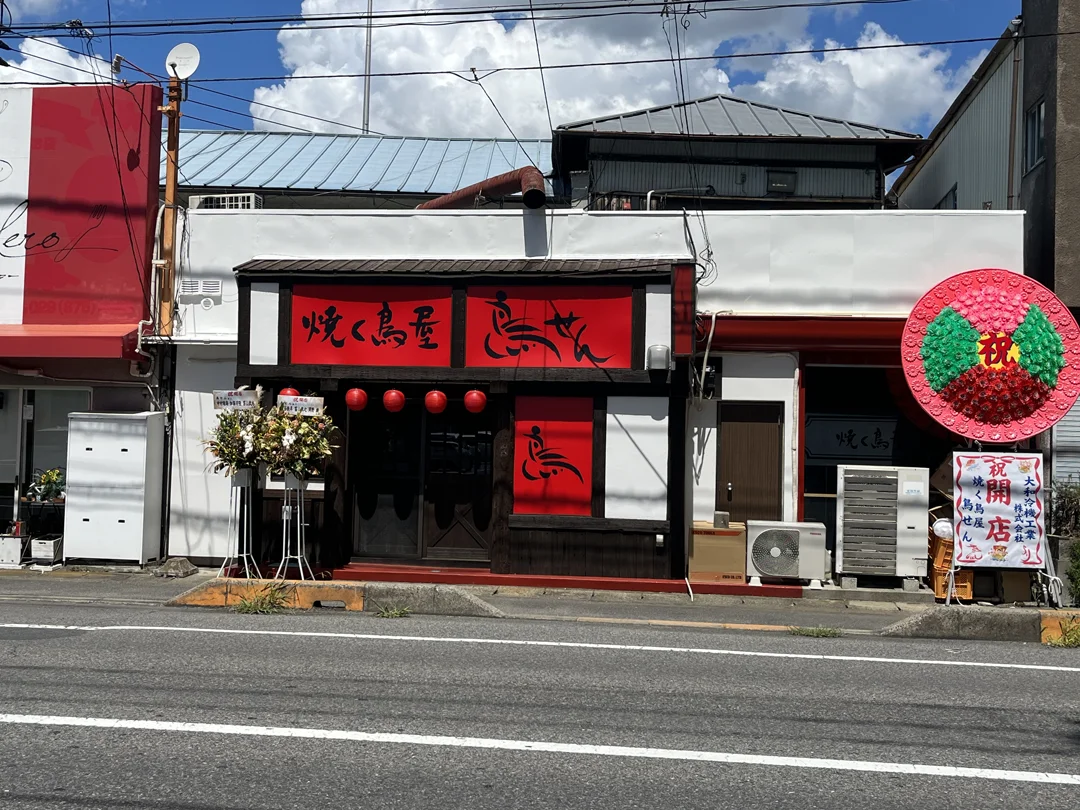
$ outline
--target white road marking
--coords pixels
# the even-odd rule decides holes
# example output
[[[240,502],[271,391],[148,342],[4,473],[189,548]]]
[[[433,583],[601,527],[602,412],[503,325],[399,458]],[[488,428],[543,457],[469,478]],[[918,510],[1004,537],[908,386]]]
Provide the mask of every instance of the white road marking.
[[[8,714],[0,714],[0,724],[54,726],[266,737],[273,737],[514,751],[668,760],[893,774],[913,776],[930,776],[1080,786],[1080,775],[1070,774],[867,761],[743,754],[706,751],[580,744],[468,737],[380,733],[339,730],[97,718]]]
[[[24,629],[64,631],[155,632],[293,637],[406,642],[544,647],[641,652],[674,653],[739,657],[830,661],[960,667],[1054,672],[1080,673],[1080,667],[1049,665],[922,659],[768,652],[726,649],[532,640],[416,636],[325,632],[126,625],[97,626],[8,623],[0,623],[0,629]]]

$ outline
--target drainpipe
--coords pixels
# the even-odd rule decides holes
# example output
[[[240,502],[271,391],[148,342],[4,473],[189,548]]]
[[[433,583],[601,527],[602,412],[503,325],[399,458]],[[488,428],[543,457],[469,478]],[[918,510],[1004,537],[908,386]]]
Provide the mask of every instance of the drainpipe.
[[[1012,210],[1015,206],[1015,183],[1014,179],[1015,167],[1015,155],[1018,123],[1017,119],[1019,94],[1020,55],[1019,51],[1020,35],[1018,20],[1013,23],[1018,26],[1014,32],[1012,78],[1012,95],[1011,102],[1007,185],[1007,209]]]
[[[543,174],[536,167],[528,166],[490,178],[454,192],[423,203],[417,206],[417,210],[471,208],[478,197],[483,196],[489,197],[506,196],[520,191],[525,207],[531,209],[543,208],[547,201]]]

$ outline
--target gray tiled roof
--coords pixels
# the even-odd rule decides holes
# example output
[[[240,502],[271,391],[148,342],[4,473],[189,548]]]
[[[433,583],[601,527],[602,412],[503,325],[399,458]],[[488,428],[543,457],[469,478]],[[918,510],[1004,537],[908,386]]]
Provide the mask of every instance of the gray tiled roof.
[[[179,170],[181,185],[188,187],[334,191],[429,195],[443,195],[534,162],[545,176],[551,172],[551,141],[530,139],[519,144],[509,139],[462,139],[294,133],[184,130],[181,134]],[[160,182],[164,183],[166,157],[163,148]]]
[[[801,112],[726,95],[716,95],[679,104],[667,105],[589,120],[560,125],[559,132],[623,133],[665,135],[689,135],[706,137],[781,137],[827,139],[918,139],[918,135],[874,126]]]

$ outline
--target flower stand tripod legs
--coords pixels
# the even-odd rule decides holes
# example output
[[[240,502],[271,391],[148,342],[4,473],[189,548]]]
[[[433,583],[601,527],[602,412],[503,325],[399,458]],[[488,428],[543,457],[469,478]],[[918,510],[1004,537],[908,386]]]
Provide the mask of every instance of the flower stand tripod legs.
[[[286,579],[290,564],[296,564],[299,579],[315,579],[311,566],[307,559],[306,544],[306,533],[303,490],[306,485],[306,481],[296,479],[293,475],[286,475],[282,519],[282,557],[274,579]]]

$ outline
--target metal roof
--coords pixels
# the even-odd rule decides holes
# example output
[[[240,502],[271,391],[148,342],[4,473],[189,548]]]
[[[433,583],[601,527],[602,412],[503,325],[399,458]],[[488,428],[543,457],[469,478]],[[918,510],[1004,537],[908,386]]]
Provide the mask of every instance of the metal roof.
[[[543,140],[516,141],[509,139],[465,139],[373,136],[365,135],[183,130],[180,142],[180,184],[185,187],[357,192],[395,194],[442,195],[532,163],[546,175],[551,173],[551,141]],[[160,178],[165,182],[164,138]]]
[[[295,258],[255,258],[235,267],[235,273],[249,275],[321,275],[356,274],[395,275],[406,274],[483,276],[515,274],[530,275],[560,275],[629,274],[670,275],[673,265],[692,261],[686,258],[656,259],[599,259],[593,260],[571,259],[317,259]]]
[[[662,135],[691,135],[696,136],[882,140],[903,139],[919,139],[918,135],[874,126],[801,112],[726,95],[716,95],[682,103],[662,106],[589,120],[559,125],[558,132],[620,133]]]

